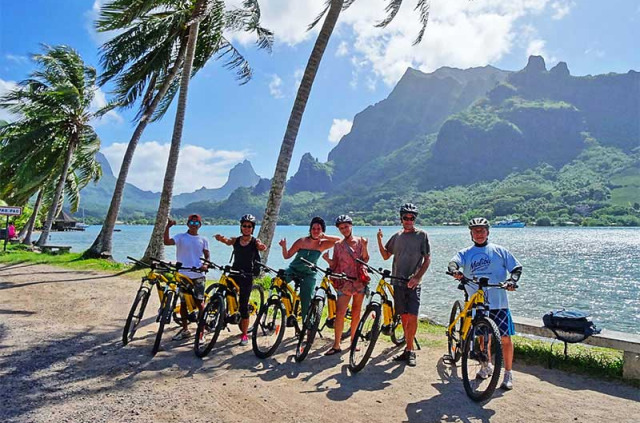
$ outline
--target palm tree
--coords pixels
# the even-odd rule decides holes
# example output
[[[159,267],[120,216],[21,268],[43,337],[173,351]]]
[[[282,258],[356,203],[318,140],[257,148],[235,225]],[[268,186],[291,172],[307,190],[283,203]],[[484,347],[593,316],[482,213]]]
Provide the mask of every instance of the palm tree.
[[[33,72],[30,78],[21,82],[17,88],[3,97],[1,106],[20,116],[19,120],[2,128],[2,138],[3,146],[11,145],[23,147],[28,145],[34,148],[32,152],[24,157],[23,162],[17,162],[23,174],[30,171],[25,164],[39,163],[34,157],[46,156],[48,161],[54,164],[49,168],[57,170],[57,178],[45,224],[37,244],[41,246],[46,244],[53,220],[64,199],[63,192],[65,184],[72,187],[67,196],[79,191],[78,187],[89,180],[99,178],[100,173],[99,166],[93,159],[99,148],[99,139],[89,122],[110,110],[112,105],[107,106],[97,112],[90,112],[90,106],[96,91],[96,70],[86,65],[76,51],[66,46],[49,47],[43,46],[44,53],[32,57],[39,69]],[[34,180],[50,179],[41,175]],[[74,197],[73,201],[76,207],[79,197]]]
[[[23,244],[30,245],[32,232],[44,197],[52,199],[55,186],[54,181],[60,173],[62,164],[59,158],[63,152],[56,148],[61,147],[64,143],[58,143],[51,149],[46,139],[35,139],[30,137],[32,127],[24,122],[18,122],[0,129],[0,155],[3,159],[0,163],[0,196],[6,198],[13,204],[24,205],[37,193],[36,199],[31,217],[18,236],[22,240]],[[101,175],[101,167],[95,159],[95,154],[99,148],[99,143],[95,142],[92,146],[77,150],[65,183],[64,193],[71,202],[70,210],[76,212],[80,201],[79,191],[91,181],[97,181]]]
[[[224,11],[224,1],[201,2],[198,6],[192,1],[161,1],[115,0],[103,7],[96,27],[101,31],[119,30],[123,32],[102,46],[102,64],[106,70],[101,79],[102,83],[115,79],[117,85],[116,98],[121,107],[131,107],[140,99],[139,111],[136,117],[138,123],[126,150],[103,227],[92,246],[85,252],[85,256],[111,258],[113,232],[122,200],[126,180],[136,147],[143,132],[148,124],[163,117],[179,89],[180,82],[176,76],[183,70],[190,27],[188,23],[199,17],[199,35],[196,44],[192,68],[192,76],[200,70],[212,56],[224,60],[224,67],[236,70],[236,75],[241,84],[248,82],[252,75],[250,67],[243,57],[223,35],[223,30],[254,32],[257,36],[257,47],[270,49],[272,42],[272,33],[260,26],[260,10],[257,0],[245,1],[243,7]]]
[[[263,261],[267,261],[270,248],[274,235],[284,191],[286,179],[298,132],[315,77],[325,50],[342,10],[346,10],[356,0],[327,0],[324,10],[308,28],[312,29],[326,15],[310,56],[300,85],[293,106],[282,143],[276,166],[262,223],[258,236],[268,247],[263,253]],[[415,9],[419,11],[419,17],[422,27],[414,42],[415,45],[422,40],[429,16],[429,0],[417,0],[417,4]],[[389,24],[396,16],[404,0],[389,0],[386,10],[388,16],[375,26],[383,27]]]

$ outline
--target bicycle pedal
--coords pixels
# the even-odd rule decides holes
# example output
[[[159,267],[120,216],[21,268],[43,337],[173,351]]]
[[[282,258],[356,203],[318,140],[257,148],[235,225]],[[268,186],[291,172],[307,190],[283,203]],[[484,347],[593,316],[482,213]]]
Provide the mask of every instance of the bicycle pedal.
[[[455,363],[455,361],[451,355],[445,354],[442,358],[443,363],[450,365],[454,365]]]

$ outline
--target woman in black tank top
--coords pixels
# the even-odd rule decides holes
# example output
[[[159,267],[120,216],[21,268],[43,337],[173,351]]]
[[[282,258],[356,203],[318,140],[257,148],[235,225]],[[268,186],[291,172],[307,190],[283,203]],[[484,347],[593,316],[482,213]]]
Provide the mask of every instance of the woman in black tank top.
[[[255,217],[251,215],[245,215],[240,219],[241,231],[241,236],[237,237],[227,238],[219,234],[215,234],[214,238],[220,242],[233,247],[233,258],[232,269],[244,272],[244,276],[239,276],[233,277],[240,289],[239,298],[239,308],[241,316],[240,328],[242,332],[240,345],[248,345],[248,339],[249,313],[248,307],[250,294],[253,282],[254,261],[259,258],[259,251],[263,251],[267,248],[262,242],[252,236],[255,226]]]

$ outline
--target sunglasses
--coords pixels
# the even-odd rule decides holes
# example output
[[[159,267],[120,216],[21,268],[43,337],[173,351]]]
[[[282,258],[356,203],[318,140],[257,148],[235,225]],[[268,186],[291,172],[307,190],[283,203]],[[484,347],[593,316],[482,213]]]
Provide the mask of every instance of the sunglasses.
[[[405,221],[415,221],[416,217],[414,216],[408,216],[404,215],[406,216],[402,216],[402,220]]]
[[[199,221],[190,220],[186,223],[189,225],[196,226],[200,226],[201,224],[201,222]]]
[[[253,225],[243,225],[245,224],[241,225],[241,228],[249,228],[253,229]]]

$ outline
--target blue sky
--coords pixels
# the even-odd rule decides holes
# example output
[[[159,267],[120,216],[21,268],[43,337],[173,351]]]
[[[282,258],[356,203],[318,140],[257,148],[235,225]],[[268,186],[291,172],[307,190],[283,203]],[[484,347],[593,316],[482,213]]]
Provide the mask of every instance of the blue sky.
[[[640,2],[629,0],[600,1],[590,0],[432,0],[430,22],[423,43],[414,47],[410,45],[418,30],[417,18],[413,13],[414,0],[407,0],[396,20],[384,30],[373,27],[384,15],[385,0],[359,0],[342,16],[325,54],[301,126],[289,175],[295,172],[302,154],[308,152],[323,161],[338,140],[349,130],[355,114],[386,97],[409,65],[429,73],[441,66],[470,67],[490,64],[502,69],[519,70],[525,65],[529,54],[543,54],[549,68],[559,61],[566,61],[573,75],[640,70],[637,42],[640,37]],[[239,87],[231,73],[212,61],[192,80],[175,192],[188,192],[203,186],[211,188],[223,185],[230,167],[247,158],[261,176],[271,178],[301,73],[308,58],[316,33],[306,31],[306,26],[322,8],[323,0],[262,0],[263,25],[275,31],[276,41],[272,54],[256,50],[246,36],[231,37],[253,66],[254,78],[247,84]],[[39,44],[67,44],[78,50],[86,62],[99,69],[98,47],[108,38],[95,32],[92,23],[103,0],[30,0],[23,2],[0,0],[0,94],[34,70],[28,55],[39,51]],[[160,191],[172,131],[174,110],[170,110],[161,122],[151,125],[144,134],[130,173],[129,181],[144,189]],[[95,124],[102,141],[102,149],[116,171],[134,127],[130,111],[117,111]],[[97,103],[108,99],[110,87],[105,85],[99,93]],[[7,118],[6,113],[0,110],[0,118]]]

